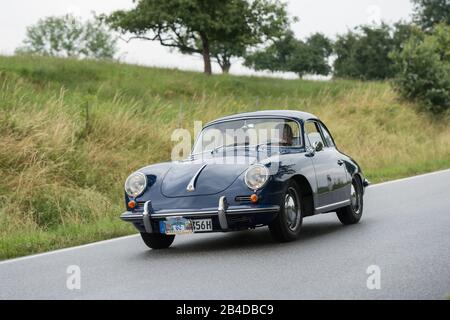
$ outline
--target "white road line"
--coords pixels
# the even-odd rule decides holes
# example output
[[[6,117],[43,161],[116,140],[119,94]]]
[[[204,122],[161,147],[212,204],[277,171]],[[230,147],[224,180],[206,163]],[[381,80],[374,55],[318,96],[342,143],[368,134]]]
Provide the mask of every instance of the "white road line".
[[[124,240],[140,236],[138,235],[131,235],[128,236],[101,241],[78,246],[61,249],[33,255],[2,261],[0,261],[0,265],[12,263],[30,259],[61,253],[76,250],[94,246],[106,244],[117,241]],[[436,175],[444,173],[450,173],[450,169],[445,169],[447,170],[443,170],[425,174],[396,180],[386,182],[372,185],[368,188],[373,188],[399,182],[403,182],[420,178],[428,176]]]
[[[137,234],[133,235],[116,238],[91,243],[83,245],[72,247],[60,249],[43,253],[36,254],[17,258],[12,259],[3,261],[0,261],[0,265],[12,263],[30,259],[46,256],[75,250],[86,248],[94,246],[106,244],[122,240],[130,239],[131,238],[138,237],[139,235]]]
[[[429,173],[400,179],[389,181],[381,183],[370,185],[369,188],[380,187],[378,186],[383,186],[400,182],[403,182],[425,177],[430,176],[446,173],[450,173],[450,169],[447,169],[439,171]]]

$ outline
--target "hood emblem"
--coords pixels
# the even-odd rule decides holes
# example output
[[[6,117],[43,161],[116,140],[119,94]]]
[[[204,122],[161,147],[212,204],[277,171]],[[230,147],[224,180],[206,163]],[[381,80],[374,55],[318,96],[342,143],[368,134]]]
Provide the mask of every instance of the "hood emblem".
[[[201,173],[205,168],[207,165],[205,164],[200,168],[192,178],[189,183],[186,189],[188,192],[192,192],[195,191],[196,182],[198,178]]]

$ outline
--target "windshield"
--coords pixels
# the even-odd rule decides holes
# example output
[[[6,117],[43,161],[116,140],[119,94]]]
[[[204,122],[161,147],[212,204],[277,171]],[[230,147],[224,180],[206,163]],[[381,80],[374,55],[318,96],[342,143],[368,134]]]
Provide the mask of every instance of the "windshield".
[[[194,147],[193,154],[197,154],[217,150],[230,148],[266,146],[289,147],[302,147],[303,144],[298,123],[292,120],[280,119],[245,119],[243,120],[227,121],[218,123],[204,128],[197,140]]]

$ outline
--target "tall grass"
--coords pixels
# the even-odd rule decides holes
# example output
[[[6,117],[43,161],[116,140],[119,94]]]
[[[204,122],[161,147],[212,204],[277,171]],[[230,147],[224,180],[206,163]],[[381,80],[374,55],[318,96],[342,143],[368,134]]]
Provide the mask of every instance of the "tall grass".
[[[450,168],[450,115],[435,119],[416,112],[416,106],[400,100],[387,83],[343,81],[319,82],[262,78],[223,76],[209,77],[195,73],[108,63],[29,57],[0,57],[0,259],[12,257],[132,233],[134,229],[117,219],[123,208],[123,182],[129,173],[147,164],[169,160],[172,146],[170,139],[173,128],[183,127],[193,131],[193,120],[206,122],[221,116],[240,112],[267,109],[291,109],[312,112],[324,120],[334,135],[340,149],[355,158],[362,166],[369,179],[377,182],[443,168]]]

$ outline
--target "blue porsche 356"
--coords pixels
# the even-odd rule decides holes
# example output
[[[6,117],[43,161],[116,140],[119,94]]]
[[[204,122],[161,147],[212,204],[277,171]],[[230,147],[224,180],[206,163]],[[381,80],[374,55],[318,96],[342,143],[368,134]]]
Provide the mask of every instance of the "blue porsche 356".
[[[336,212],[339,220],[344,224],[355,224],[360,221],[363,211],[363,199],[365,188],[369,184],[356,161],[339,151],[327,127],[313,114],[295,111],[261,111],[230,116],[213,121],[206,125],[198,136],[191,154],[186,160],[152,165],[141,169],[129,176],[125,184],[125,199],[127,210],[120,216],[123,220],[132,223],[139,231],[146,246],[155,249],[168,248],[174,241],[175,235],[194,233],[240,231],[268,225],[274,239],[283,242],[295,240],[300,235],[303,218],[323,213]]]

